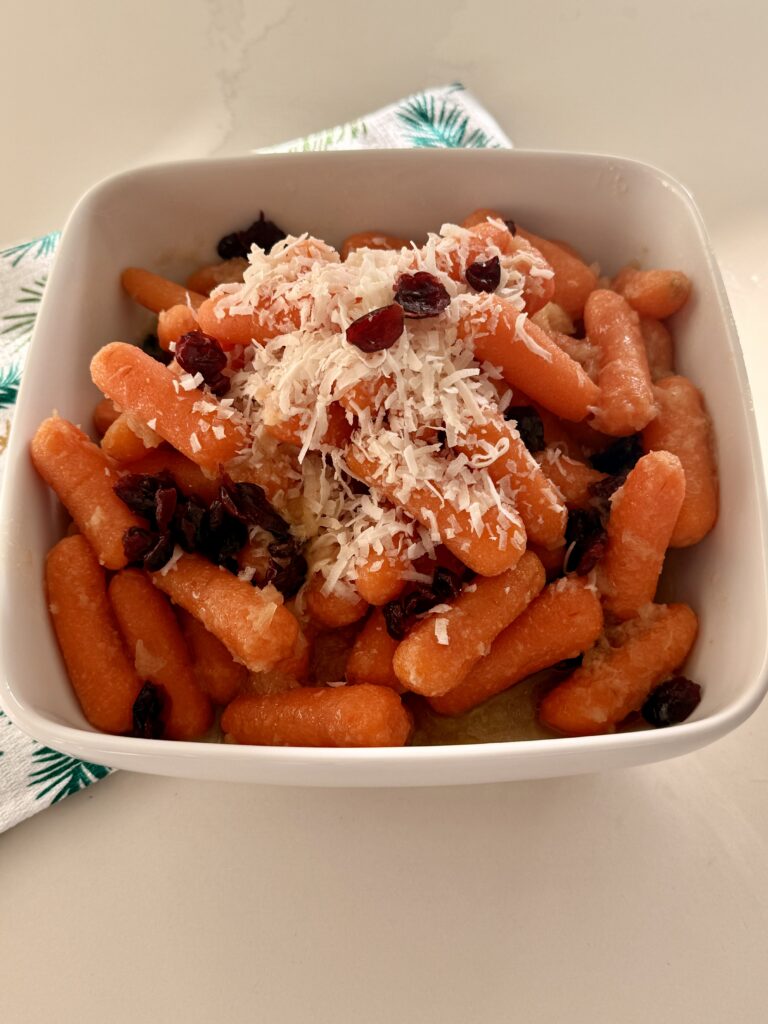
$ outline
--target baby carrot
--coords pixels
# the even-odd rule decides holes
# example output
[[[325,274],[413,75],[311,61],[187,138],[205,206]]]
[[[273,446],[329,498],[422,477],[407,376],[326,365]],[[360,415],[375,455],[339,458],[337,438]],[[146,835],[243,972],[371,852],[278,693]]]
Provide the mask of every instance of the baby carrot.
[[[655,393],[660,413],[643,431],[643,445],[646,451],[663,450],[673,453],[681,462],[685,476],[685,497],[670,540],[671,547],[686,547],[697,543],[714,527],[718,512],[718,484],[716,463],[713,448],[711,423],[704,407],[701,394],[687,378],[680,376],[671,376],[657,382]]]
[[[361,380],[347,390],[339,399],[341,405],[348,411],[359,416],[362,412],[369,411],[374,416],[390,393],[394,385],[392,378],[382,376],[376,378]]]
[[[553,301],[563,308],[571,318],[581,318],[588,295],[598,287],[597,274],[580,259],[553,242],[540,237],[517,226],[517,234],[532,244],[544,257],[555,272]]]
[[[360,595],[349,596],[334,590],[327,594],[322,592],[322,588],[324,581],[322,575],[314,574],[308,583],[304,593],[308,612],[312,619],[329,628],[339,628],[357,622],[365,615],[369,604]]]
[[[128,562],[123,549],[123,535],[128,528],[146,526],[143,520],[134,515],[113,491],[118,478],[113,462],[77,427],[57,415],[44,421],[37,430],[31,443],[31,456],[37,472],[55,492],[96,553],[100,563],[110,569],[120,569]]]
[[[126,413],[121,413],[108,429],[102,439],[101,446],[103,451],[117,462],[122,463],[132,463],[143,457],[152,448],[158,447],[162,443],[162,439],[153,431],[136,423],[136,421]]]
[[[620,619],[627,619],[637,615],[642,607],[653,600],[669,542],[683,502],[686,484],[683,468],[678,457],[665,451],[654,451],[642,457],[631,471],[624,484],[612,497],[605,551],[598,568],[598,584],[603,595],[605,610]]]
[[[146,450],[141,458],[127,466],[121,468],[127,472],[155,476],[168,472],[181,491],[188,495],[196,495],[209,503],[218,496],[220,487],[219,482],[206,476],[198,465],[186,458],[174,449],[166,446],[156,449]]]
[[[177,618],[190,653],[197,682],[204,693],[208,695],[213,703],[219,705],[226,705],[239,693],[247,678],[247,671],[244,666],[236,662],[222,642],[206,629],[200,621],[180,607],[177,611]]]
[[[160,312],[158,317],[157,332],[158,342],[163,350],[168,351],[172,343],[177,342],[182,335],[198,329],[198,320],[193,310],[185,304],[173,306],[166,310]]]
[[[576,657],[595,643],[603,629],[603,614],[598,594],[581,579],[573,577],[549,584],[528,606],[494,641],[488,654],[477,663],[462,683],[443,696],[431,698],[429,702],[435,711],[449,715],[460,715],[529,676],[562,660]]]
[[[221,723],[223,731],[240,743],[313,747],[362,747],[403,746],[411,730],[411,719],[396,693],[386,687],[360,685],[336,687],[307,687],[265,696],[249,695],[236,698],[223,713]]]
[[[469,311],[460,323],[460,329],[466,338],[472,342],[477,359],[498,366],[507,382],[523,390],[534,400],[557,415],[568,420],[583,420],[598,402],[599,391],[580,365],[568,356],[543,330],[530,320],[520,322],[520,331],[516,330],[520,315],[515,308],[503,299],[493,296],[483,297],[478,308]]]
[[[129,650],[133,653],[136,670],[140,678],[153,683],[164,691],[162,715],[165,739],[192,740],[202,735],[211,726],[212,714],[210,700],[197,683],[188,651],[169,601],[157,591],[144,573],[134,569],[127,569],[115,575],[109,586],[109,598]]]
[[[536,459],[546,477],[557,489],[563,500],[569,507],[586,508],[591,502],[590,486],[604,479],[606,474],[600,472],[583,462],[568,456],[558,448],[548,448],[536,454]]]
[[[609,635],[610,644],[598,645],[585,657],[583,665],[568,678],[545,696],[539,710],[541,721],[552,729],[567,735],[589,735],[609,732],[631,712],[639,709],[652,689],[683,664],[694,642],[698,625],[695,613],[685,604],[654,605],[640,617],[624,623]]]
[[[491,643],[524,609],[546,583],[544,570],[538,558],[526,551],[515,568],[492,578],[478,579],[463,588],[458,597],[446,605],[446,611],[435,612],[421,619],[399,645],[394,657],[394,667],[397,677],[406,688],[429,697],[442,695],[459,685],[473,667],[487,653]]]
[[[171,565],[151,575],[154,585],[172,599],[174,603],[193,615],[224,644],[236,659],[255,672],[270,668],[292,652],[299,629],[296,619],[282,604],[282,597],[271,588],[258,589],[198,555],[184,553]]]
[[[299,312],[293,307],[287,310],[281,307],[275,309],[270,301],[265,299],[253,313],[243,314],[234,314],[224,311],[230,299],[228,295],[205,299],[197,311],[199,327],[203,332],[217,339],[224,349],[230,349],[238,345],[246,346],[254,342],[261,344],[281,334],[295,330],[299,325]],[[219,315],[221,305],[223,315]]]
[[[647,317],[640,317],[640,327],[645,345],[651,377],[654,382],[662,378],[674,374],[674,345],[670,331],[661,321]]]
[[[297,414],[286,419],[268,417],[269,404],[265,407],[264,426],[266,432],[280,442],[300,446],[302,442],[302,432],[310,421],[310,410],[307,408],[305,415]],[[337,402],[333,402],[327,408],[327,425],[324,433],[320,439],[320,443],[334,447],[344,447],[349,440],[353,431],[352,424],[348,421],[344,406]]]
[[[592,292],[585,306],[584,317],[588,337],[598,348],[599,367],[598,371],[599,399],[592,404],[597,406],[594,417],[594,424],[600,431],[615,436],[625,436],[643,429],[656,413],[645,346],[636,314],[621,296],[609,290],[598,289]]]
[[[134,346],[115,341],[98,351],[91,362],[91,375],[94,382],[103,392],[124,410],[131,413],[140,421],[151,425],[163,439],[205,470],[215,472],[234,457],[245,442],[244,432],[237,418],[225,419],[216,399],[197,390],[185,391],[179,385],[179,379],[172,371]],[[203,402],[215,411],[201,411],[199,407]]]
[[[93,422],[95,430],[99,436],[103,436],[114,421],[119,417],[120,413],[115,407],[110,399],[105,398],[98,402],[93,413]]]
[[[60,540],[47,555],[45,570],[48,602],[54,628],[71,683],[86,719],[94,728],[117,735],[131,730],[133,704],[142,686],[122,641],[107,595],[105,574],[90,546],[81,534]]]
[[[194,292],[172,281],[143,269],[131,267],[124,270],[121,276],[122,287],[133,300],[156,314],[173,306],[190,304],[196,310],[205,300],[205,296]]]
[[[236,257],[216,264],[203,266],[191,274],[186,281],[186,287],[193,291],[207,296],[215,288],[221,284],[228,283],[238,283],[242,281],[244,272],[248,265],[248,259],[241,257]]]
[[[538,546],[530,544],[528,549],[538,557],[545,569],[547,582],[558,578],[563,574],[564,557],[566,552],[566,545],[564,544],[558,548],[549,550]]]
[[[487,471],[495,483],[507,478],[515,496],[514,501],[526,530],[529,541],[547,548],[557,548],[563,544],[567,514],[558,494],[520,438],[518,432],[500,416],[490,414],[486,423],[473,423],[468,435],[455,446],[470,458],[488,452],[487,445],[498,450],[500,445],[506,445],[505,453],[486,466]]]
[[[612,288],[623,296],[631,307],[643,316],[664,319],[678,311],[688,300],[691,290],[691,283],[686,274],[680,271],[655,269],[644,271],[631,267],[624,267],[612,281]]]
[[[355,586],[362,599],[370,605],[381,606],[395,599],[402,593],[406,583],[403,575],[413,566],[404,551],[399,548],[392,551],[383,551],[380,555],[372,550],[356,568],[357,574],[355,581]]]
[[[374,608],[361,631],[356,638],[346,664],[345,677],[350,684],[361,684],[365,683],[390,687],[401,693],[404,689],[394,671],[393,658],[399,642],[390,636],[387,630],[382,608]]]
[[[400,505],[415,519],[429,528],[436,527],[442,543],[469,568],[483,576],[494,576],[517,564],[524,551],[526,538],[522,522],[511,507],[506,518],[495,508],[489,509],[483,517],[483,533],[476,533],[469,510],[458,510],[426,488],[413,489],[405,502],[398,502],[396,495],[397,487],[389,484],[378,476],[378,464],[355,446],[350,446],[346,454],[347,465],[352,475],[380,491],[395,505]]]
[[[340,254],[342,260],[346,260],[350,253],[358,249],[364,248],[376,250],[397,250],[410,247],[409,240],[394,236],[390,236],[383,233],[370,231],[353,234],[347,237],[342,244]]]

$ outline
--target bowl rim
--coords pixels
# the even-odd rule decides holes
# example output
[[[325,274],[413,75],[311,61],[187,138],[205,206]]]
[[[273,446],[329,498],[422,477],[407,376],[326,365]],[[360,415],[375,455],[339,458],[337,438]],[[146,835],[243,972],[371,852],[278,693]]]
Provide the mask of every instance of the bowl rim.
[[[22,730],[38,741],[86,759],[95,757],[143,760],[147,754],[160,761],[195,759],[205,755],[219,762],[281,764],[301,762],[318,766],[344,763],[386,766],[394,761],[403,766],[431,761],[484,763],[506,758],[548,757],[600,750],[657,748],[659,760],[679,752],[681,732],[686,736],[685,750],[701,746],[737,727],[755,711],[768,690],[768,628],[762,629],[760,663],[743,694],[708,717],[663,729],[588,736],[388,748],[269,747],[188,741],[150,740],[108,734],[58,723],[17,698],[11,686],[0,646],[0,706]],[[441,160],[502,162],[540,159],[598,164],[650,175],[675,192],[685,205],[695,227],[710,274],[733,355],[733,365],[746,413],[748,451],[757,499],[757,518],[761,535],[761,565],[763,580],[768,582],[768,498],[753,399],[740,342],[722,278],[701,213],[688,189],[667,171],[645,161],[607,153],[545,149],[434,150],[430,149],[370,149],[362,150],[267,153],[175,160],[143,165],[106,176],[91,186],[81,197],[66,220],[26,357],[29,367],[40,346],[38,340],[55,295],[54,285],[66,274],[65,262],[77,224],[108,191],[148,178],[215,169],[218,174],[230,167],[269,163],[288,164],[299,161],[325,163],[362,163],[384,159],[393,163]],[[12,431],[0,496],[0,564],[10,548],[6,525],[12,515],[15,465],[28,443]],[[0,610],[13,598],[7,572],[3,573],[0,582]],[[32,390],[32,373],[23,373],[16,408],[26,402],[26,393]]]

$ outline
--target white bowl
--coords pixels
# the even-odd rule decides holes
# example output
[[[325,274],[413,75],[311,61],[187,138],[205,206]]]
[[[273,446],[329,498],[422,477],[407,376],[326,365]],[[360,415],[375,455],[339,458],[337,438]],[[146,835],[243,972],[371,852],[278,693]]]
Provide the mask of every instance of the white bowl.
[[[581,773],[660,760],[699,748],[733,729],[753,712],[767,689],[766,524],[764,483],[750,392],[731,314],[699,213],[686,190],[662,172],[638,162],[592,155],[504,151],[400,151],[259,156],[172,164],[127,172],[97,185],[80,201],[67,226],[40,312],[15,416],[0,514],[0,674],[0,702],[21,728],[50,747],[112,767],[195,778],[325,786],[384,786],[476,783]],[[86,723],[67,680],[47,612],[42,583],[44,554],[61,535],[64,520],[56,501],[32,470],[27,446],[39,422],[53,411],[87,425],[97,396],[86,369],[91,355],[106,342],[137,337],[147,318],[120,292],[119,273],[128,264],[182,277],[202,261],[215,259],[214,244],[223,233],[248,223],[262,208],[290,232],[308,231],[337,244],[349,233],[370,228],[414,238],[480,206],[498,207],[541,234],[568,239],[612,272],[631,257],[652,265],[684,269],[694,281],[695,297],[674,322],[679,369],[703,389],[715,425],[721,478],[721,516],[715,531],[697,548],[675,554],[666,590],[677,599],[688,601],[700,615],[701,632],[686,672],[703,685],[703,701],[690,721],[668,729],[591,737],[460,746],[352,750],[277,748],[148,740],[99,734]]]

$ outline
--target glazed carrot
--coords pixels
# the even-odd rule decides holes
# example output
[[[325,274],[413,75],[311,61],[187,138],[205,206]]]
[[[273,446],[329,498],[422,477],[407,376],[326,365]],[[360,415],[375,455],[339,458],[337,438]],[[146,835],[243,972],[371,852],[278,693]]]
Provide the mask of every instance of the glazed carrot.
[[[146,450],[140,459],[123,468],[128,472],[156,476],[165,472],[170,474],[181,491],[188,495],[197,495],[209,504],[218,496],[220,484],[206,476],[198,465],[186,458],[174,449],[165,446],[157,449]]]
[[[591,502],[590,486],[604,479],[606,475],[579,460],[571,458],[559,449],[549,447],[538,453],[535,457],[545,475],[557,489],[563,500],[568,506],[578,508],[587,508]]]
[[[135,418],[126,413],[121,413],[108,429],[102,439],[101,446],[103,451],[117,462],[122,463],[132,463],[146,455],[147,451],[157,447],[162,443],[162,439],[152,430],[145,425],[137,422]]]
[[[93,422],[96,432],[102,437],[114,421],[119,417],[120,413],[115,407],[110,399],[105,398],[98,402],[94,409],[93,416]]]
[[[362,599],[370,605],[379,606],[395,599],[403,592],[406,584],[404,573],[411,569],[412,564],[401,547],[394,551],[377,553],[371,550],[366,558],[356,567],[357,575],[355,581],[355,586]]]
[[[396,496],[397,487],[377,477],[379,467],[375,460],[368,457],[357,446],[350,446],[346,453],[346,463],[352,475],[369,485],[375,487],[395,505],[400,505],[415,519],[429,528],[436,528],[442,543],[469,568],[483,576],[494,576],[516,565],[524,551],[526,537],[521,521],[512,508],[508,509],[508,520],[495,508],[489,509],[483,517],[484,531],[479,534],[475,531],[469,511],[458,510],[426,488],[413,489],[405,501],[399,503]]]
[[[517,234],[532,244],[544,257],[555,272],[553,301],[563,308],[571,318],[581,318],[586,301],[590,293],[597,288],[597,274],[581,260],[554,243],[517,226]]]
[[[654,382],[662,378],[674,374],[674,345],[670,331],[665,325],[658,320],[647,317],[640,317],[640,327],[645,346],[651,377]]]
[[[341,405],[348,411],[359,416],[362,412],[369,411],[373,416],[384,403],[395,384],[391,377],[381,376],[360,381],[347,390],[339,399]]]
[[[128,563],[123,548],[123,535],[128,528],[146,526],[143,520],[134,515],[112,490],[118,478],[112,461],[78,427],[55,415],[44,421],[38,428],[31,443],[31,456],[37,472],[54,491],[96,553],[100,563],[110,569],[120,569]]]
[[[455,447],[470,458],[488,454],[488,446],[497,450],[506,445],[506,452],[485,467],[493,480],[498,482],[506,478],[515,496],[514,501],[526,530],[529,541],[547,548],[557,548],[563,544],[567,515],[559,496],[521,439],[512,421],[508,425],[499,414],[488,413],[487,423],[473,423],[468,434]]]
[[[268,696],[243,696],[235,699],[224,712],[221,723],[223,731],[240,743],[313,747],[364,747],[403,746],[410,732],[412,721],[396,693],[384,687],[361,685],[336,687],[308,687]]]
[[[141,688],[141,683],[122,641],[107,595],[105,574],[84,536],[76,535],[60,540],[47,555],[45,572],[48,604],[57,638],[71,683],[86,718],[94,728],[111,733],[121,734],[131,730],[133,704]]]
[[[171,344],[176,342],[185,334],[199,329],[197,317],[192,309],[185,304],[173,306],[159,313],[157,328],[157,336],[160,347],[166,351],[170,349]]]
[[[605,610],[620,619],[628,619],[638,614],[642,607],[653,600],[669,542],[683,502],[686,484],[683,468],[678,457],[665,451],[654,451],[642,457],[630,472],[623,486],[613,494],[608,522],[605,553],[598,567],[598,584],[603,595]]]
[[[137,673],[142,680],[148,681],[163,689],[163,738],[178,740],[193,740],[205,733],[212,723],[211,701],[198,685],[187,648],[169,601],[155,589],[145,574],[137,569],[127,569],[115,575],[109,585],[109,598],[128,648],[133,654]]]
[[[193,615],[224,644],[236,659],[255,672],[270,668],[292,652],[299,629],[296,619],[282,604],[282,597],[270,586],[260,590],[196,554],[182,554],[173,564],[151,575],[154,585],[172,599],[174,603]]]
[[[121,276],[122,287],[133,300],[156,314],[173,306],[190,304],[196,310],[205,300],[205,296],[191,291],[181,285],[143,269],[131,267],[124,270]]]
[[[576,657],[595,643],[603,629],[603,614],[598,594],[579,577],[560,580],[546,587],[510,625],[497,636],[488,654],[477,663],[463,682],[443,696],[431,698],[429,702],[435,711],[449,715],[461,714],[535,673],[556,664],[562,660]]]
[[[186,287],[193,291],[207,296],[215,287],[225,283],[237,283],[242,281],[244,272],[248,265],[248,259],[240,257],[235,257],[216,264],[204,266],[192,273],[186,280]]]
[[[359,595],[350,596],[338,591],[332,591],[326,594],[321,591],[324,581],[321,575],[316,574],[311,577],[304,592],[307,610],[312,619],[324,626],[331,628],[339,628],[356,622],[363,618],[368,608],[368,603]]]
[[[120,342],[114,342],[98,351],[91,362],[91,375],[94,382],[109,398],[140,421],[152,425],[159,435],[184,455],[207,471],[216,472],[220,465],[229,462],[245,444],[244,432],[237,417],[226,419],[220,415],[220,407],[216,399],[197,390],[185,391],[179,385],[179,379],[173,372],[137,348]],[[204,402],[216,411],[210,412],[195,408]]]
[[[644,340],[640,330],[637,315],[620,295],[609,290],[599,289],[592,292],[585,306],[584,317],[588,337],[598,348],[599,367],[598,371],[599,399],[592,404],[597,406],[593,423],[600,431],[615,436],[625,436],[643,429],[656,412]]]
[[[623,296],[631,307],[643,316],[664,319],[678,311],[688,300],[691,290],[691,283],[686,274],[680,271],[655,269],[644,271],[629,266],[622,269],[612,282],[612,288]]]
[[[370,231],[352,234],[344,240],[340,249],[341,260],[346,260],[350,253],[358,249],[366,248],[376,250],[397,250],[410,247],[410,240],[377,232]]]
[[[671,547],[686,547],[697,543],[714,527],[718,512],[718,488],[717,469],[713,447],[711,423],[704,406],[701,394],[686,377],[671,376],[657,382],[655,393],[660,413],[646,428],[643,434],[643,445],[646,451],[663,450],[673,453],[681,462],[685,476],[685,497],[670,540]]]
[[[199,686],[215,705],[226,705],[239,693],[247,678],[248,673],[244,666],[236,662],[222,642],[206,629],[200,621],[180,607],[177,611],[177,617],[192,660],[195,676]]]
[[[495,296],[488,296],[480,300],[479,306],[463,317],[458,328],[467,339],[472,341],[477,360],[489,362],[499,367],[505,379],[511,384],[522,389],[534,400],[557,415],[568,420],[583,420],[598,401],[599,391],[578,363],[573,360],[539,327],[530,321],[520,322],[520,334],[516,330],[519,314],[511,304]]]
[[[394,670],[393,660],[399,641],[391,637],[387,630],[383,610],[375,607],[356,639],[347,661],[345,673],[347,681],[351,684],[360,684],[365,683],[390,687],[399,692],[405,692]]]
[[[545,569],[547,581],[550,581],[562,576],[564,559],[566,548],[565,544],[558,548],[550,550],[540,547],[536,545],[530,544],[528,549],[538,557]]]
[[[305,415],[297,414],[287,419],[274,419],[268,420],[267,406],[265,410],[264,423],[265,430],[276,439],[281,442],[298,446],[302,444],[302,432],[309,423],[311,412],[308,408]],[[339,402],[333,402],[327,408],[327,427],[319,443],[339,448],[344,447],[348,442],[353,431],[353,425],[348,421],[345,409]]]
[[[294,307],[288,310],[282,308],[274,309],[268,300],[263,301],[258,309],[250,314],[237,314],[225,313],[221,316],[217,315],[217,309],[226,307],[231,299],[228,295],[224,295],[206,299],[198,310],[199,329],[217,339],[225,350],[239,345],[246,346],[254,342],[261,344],[281,334],[295,330],[299,325],[299,313]]]
[[[497,220],[504,221],[503,215],[494,209],[488,208],[479,208],[474,211],[461,222],[461,226],[465,228],[473,228],[485,223],[489,220]]]
[[[683,664],[694,642],[698,626],[696,614],[685,604],[652,605],[643,616],[622,624],[609,637],[610,645],[598,645],[585,657],[583,665],[568,678],[545,696],[540,707],[540,718],[545,725],[567,735],[588,735],[609,732],[632,711],[639,709],[652,689]]]
[[[538,558],[526,551],[515,568],[492,578],[478,579],[463,588],[458,597],[446,605],[446,611],[429,614],[418,622],[398,647],[394,657],[394,667],[397,677],[406,688],[429,697],[442,695],[459,685],[479,659],[486,654],[491,643],[524,609],[546,583],[544,570]]]

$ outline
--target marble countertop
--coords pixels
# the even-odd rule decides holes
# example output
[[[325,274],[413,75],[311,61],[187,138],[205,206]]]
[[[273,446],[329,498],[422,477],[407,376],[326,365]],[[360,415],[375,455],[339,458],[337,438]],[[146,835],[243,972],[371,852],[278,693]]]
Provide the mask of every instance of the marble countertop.
[[[763,979],[768,949],[768,703],[734,734],[699,753],[668,763],[596,776],[479,787],[377,791],[302,790],[199,783],[119,773],[0,836],[2,1018],[10,1024],[228,1021],[276,1024],[508,1024],[679,1024],[757,1024],[768,1019],[768,990]],[[706,217],[737,318],[765,439],[768,379],[763,343],[768,311],[768,143],[755,98],[768,93],[768,14],[757,2],[603,3],[391,2],[384,9],[353,2],[244,4],[243,0],[177,0],[106,4],[77,0],[71,5],[21,5],[5,12],[6,51],[0,70],[0,101],[10,145],[0,166],[0,237],[8,243],[59,227],[81,191],[101,176],[152,160],[242,152],[346,120],[428,85],[463,80],[521,147],[585,149],[638,157],[663,167],[690,186]]]

